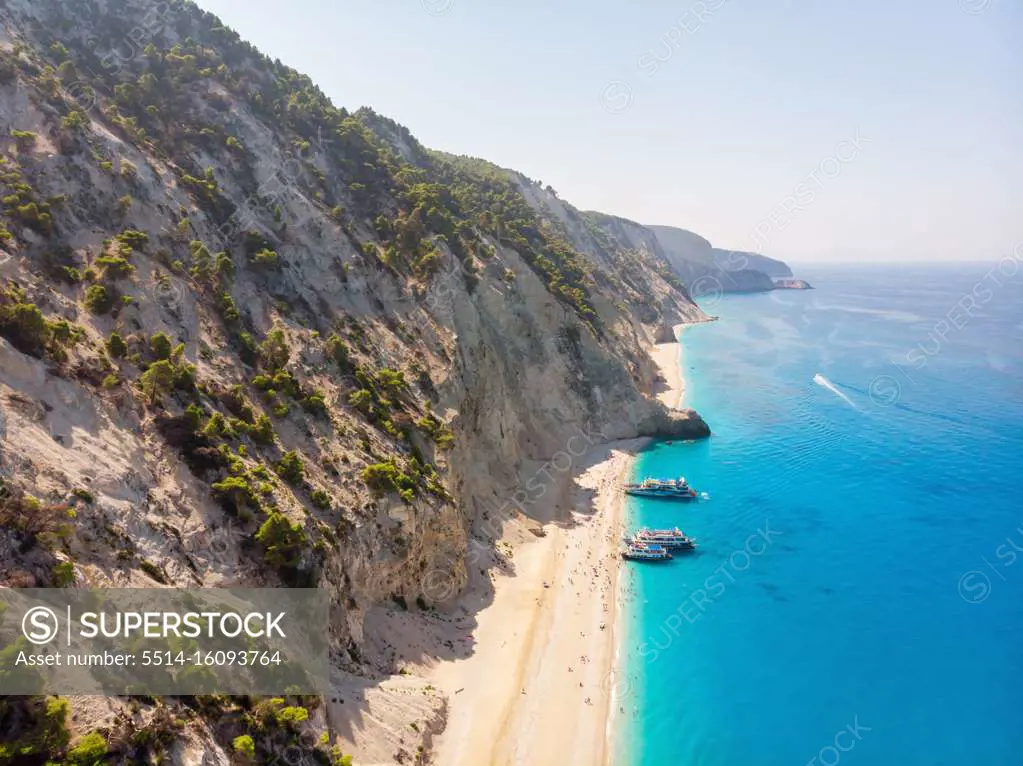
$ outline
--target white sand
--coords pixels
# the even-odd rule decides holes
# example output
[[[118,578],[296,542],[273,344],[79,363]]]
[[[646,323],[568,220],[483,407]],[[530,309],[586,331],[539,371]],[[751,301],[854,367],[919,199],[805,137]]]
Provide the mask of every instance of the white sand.
[[[449,696],[448,723],[435,745],[433,762],[445,766],[566,766],[570,764],[597,766],[610,763],[608,736],[615,657],[614,625],[620,565],[619,542],[624,531],[622,483],[626,480],[635,452],[646,443],[644,438],[603,445],[577,460],[558,488],[546,537],[520,541],[513,551],[514,576],[496,576],[494,601],[476,616],[473,653],[466,658],[437,663],[428,673],[429,681]],[[683,392],[678,343],[664,343],[650,351],[666,383],[659,397],[669,406],[678,406]]]
[[[656,344],[649,350],[649,354],[657,366],[664,381],[657,395],[658,400],[670,408],[680,408],[685,391],[684,379],[682,373],[681,344],[677,341]],[[678,325],[672,328],[677,340],[685,325]]]

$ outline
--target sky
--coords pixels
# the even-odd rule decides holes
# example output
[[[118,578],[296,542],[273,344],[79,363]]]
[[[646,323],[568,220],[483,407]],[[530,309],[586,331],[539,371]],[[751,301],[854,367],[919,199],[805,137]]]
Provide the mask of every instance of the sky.
[[[1023,6],[1016,0],[757,0],[287,0],[198,0],[261,50],[309,75],[335,103],[353,110],[365,105],[407,126],[425,146],[484,158],[555,187],[560,197],[578,207],[696,231],[718,247],[756,251],[799,263],[997,260],[1016,251],[1023,258],[1023,97]]]

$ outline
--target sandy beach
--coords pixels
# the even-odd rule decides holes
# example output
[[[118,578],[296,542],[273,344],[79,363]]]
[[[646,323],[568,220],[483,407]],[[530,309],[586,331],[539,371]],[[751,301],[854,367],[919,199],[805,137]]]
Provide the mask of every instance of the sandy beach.
[[[510,535],[514,576],[498,575],[494,580],[494,602],[478,614],[472,636],[474,651],[468,657],[438,663],[427,672],[427,679],[448,697],[447,726],[434,745],[433,762],[445,766],[564,766],[571,764],[594,766],[610,763],[608,733],[615,678],[615,615],[620,567],[619,542],[624,531],[622,483],[627,479],[636,453],[648,440],[634,439],[601,445],[578,459],[556,489],[544,537]],[[677,406],[683,392],[678,343],[663,343],[650,350],[668,389],[658,395],[669,406]]]
[[[661,389],[658,393],[657,398],[668,407],[679,408],[685,393],[685,385],[682,373],[681,346],[678,339],[685,326],[680,324],[675,326],[672,330],[677,340],[670,342],[658,343],[651,347],[649,354],[657,366],[664,381]]]

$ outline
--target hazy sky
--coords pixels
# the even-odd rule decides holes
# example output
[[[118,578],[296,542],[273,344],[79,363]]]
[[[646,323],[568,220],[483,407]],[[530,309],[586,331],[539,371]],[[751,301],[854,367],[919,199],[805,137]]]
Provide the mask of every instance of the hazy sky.
[[[720,247],[754,250],[797,261],[998,259],[1023,239],[1023,98],[1023,8],[1017,0],[679,0],[234,0],[198,0],[260,49],[310,75],[337,104],[353,109],[365,104],[405,125],[427,146],[491,160],[548,183],[576,207],[692,229]]]

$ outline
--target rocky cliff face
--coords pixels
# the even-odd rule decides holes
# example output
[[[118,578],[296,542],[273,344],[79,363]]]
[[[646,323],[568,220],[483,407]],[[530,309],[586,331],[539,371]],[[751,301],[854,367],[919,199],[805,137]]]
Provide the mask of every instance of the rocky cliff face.
[[[7,586],[314,585],[331,591],[336,617],[330,631],[339,675],[394,672],[368,656],[365,614],[382,599],[426,607],[454,597],[466,581],[466,555],[480,514],[516,490],[524,462],[546,460],[582,432],[597,441],[644,434],[706,436],[708,427],[692,412],[668,412],[649,395],[656,373],[644,349],[676,323],[706,318],[655,251],[612,236],[547,190],[488,163],[429,151],[398,125],[369,111],[352,114],[334,107],[307,78],[259,54],[213,17],[184,2],[9,0],[0,9],[0,583]],[[166,747],[168,706],[125,719],[125,705],[107,700],[104,717],[76,709],[78,731],[95,721],[126,757],[147,758]],[[0,702],[0,740],[25,744],[45,722],[41,701]],[[232,727],[193,730],[186,751],[222,760]],[[230,723],[239,711],[222,704],[217,713]],[[443,706],[424,703],[427,716]]]
[[[723,281],[725,291],[754,291],[771,289],[771,278],[792,276],[792,272],[784,262],[751,252],[726,250],[712,247],[709,241],[689,231],[670,226],[649,226],[667,255],[688,278],[697,279],[703,276],[710,276]],[[701,267],[706,271],[699,271]]]
[[[616,247],[645,253],[648,257],[667,266],[670,272],[686,284],[693,297],[698,298],[716,295],[726,292],[757,292],[775,289],[773,280],[762,268],[789,273],[786,264],[752,253],[724,251],[712,247],[709,241],[691,232],[673,227],[645,226],[629,220],[601,213],[587,212],[585,217],[614,241]]]
[[[736,251],[713,248],[713,261],[728,270],[754,270],[763,273],[772,278],[783,278],[792,276],[792,270],[785,262],[755,253],[747,251]]]

